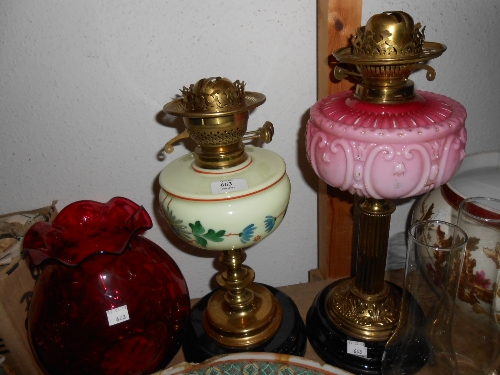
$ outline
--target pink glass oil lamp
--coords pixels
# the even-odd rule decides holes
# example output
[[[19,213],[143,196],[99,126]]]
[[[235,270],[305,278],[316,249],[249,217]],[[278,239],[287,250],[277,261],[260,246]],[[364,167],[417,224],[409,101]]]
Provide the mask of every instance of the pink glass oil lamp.
[[[415,90],[409,75],[416,70],[426,69],[428,80],[434,80],[435,72],[426,62],[439,56],[447,49],[443,44],[424,41],[424,30],[419,23],[415,25],[411,16],[403,12],[386,12],[370,17],[365,27],[359,29],[351,46],[339,49],[332,54],[340,63],[334,71],[337,80],[350,76],[357,82],[355,90],[338,93],[320,100],[311,108],[306,137],[308,159],[318,176],[330,185],[365,198],[358,205],[360,212],[356,276],[334,282],[318,295],[308,314],[307,325],[308,336],[317,353],[327,362],[357,373],[380,374],[380,360],[386,343],[398,323],[401,298],[400,289],[384,280],[385,267],[391,215],[395,208],[394,199],[412,197],[429,191],[447,182],[458,169],[465,153],[466,131],[464,127],[466,112],[461,104],[445,96]]]
[[[246,257],[244,249],[264,239],[278,227],[284,218],[290,197],[290,184],[283,159],[274,152],[257,147],[245,146],[243,141],[258,138],[267,143],[271,141],[274,132],[273,125],[267,121],[258,131],[247,132],[248,112],[265,102],[264,94],[245,91],[245,83],[218,77],[201,80],[182,90],[183,97],[164,105],[164,112],[183,117],[187,130],[167,143],[164,150],[171,151],[173,141],[190,136],[197,144],[195,151],[173,161],[163,169],[159,177],[161,188],[159,198],[168,223],[177,235],[187,243],[208,251],[223,252],[219,259],[228,267],[215,277],[220,288],[204,297],[192,310],[183,348],[187,361],[199,362],[216,355],[241,351],[263,351],[302,355],[306,344],[305,326],[293,301],[283,293],[274,288],[253,282],[255,275],[251,268],[242,264]]]

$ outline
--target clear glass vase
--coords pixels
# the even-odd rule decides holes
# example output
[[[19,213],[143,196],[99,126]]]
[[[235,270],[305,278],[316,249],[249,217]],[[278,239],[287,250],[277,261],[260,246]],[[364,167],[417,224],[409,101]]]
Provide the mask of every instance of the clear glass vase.
[[[447,375],[457,372],[457,363],[452,345],[451,332],[456,294],[467,236],[465,232],[455,225],[441,221],[422,221],[414,224],[408,232],[408,247],[405,278],[401,310],[398,326],[386,345],[382,361],[382,373],[404,375],[417,373]]]

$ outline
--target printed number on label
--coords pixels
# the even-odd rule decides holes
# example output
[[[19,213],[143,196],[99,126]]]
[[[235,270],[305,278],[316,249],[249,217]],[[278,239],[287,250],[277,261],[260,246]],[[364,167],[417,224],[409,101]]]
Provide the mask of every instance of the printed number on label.
[[[219,194],[234,191],[238,191],[248,189],[248,184],[246,179],[231,179],[229,180],[224,180],[213,182],[212,181],[211,186],[212,194]]]
[[[365,358],[367,358],[367,348],[366,348],[364,343],[355,341],[347,340],[347,353],[350,354]]]
[[[107,316],[109,325],[110,326],[126,321],[130,319],[128,312],[127,306],[125,304],[124,306],[118,307],[117,308],[106,311]]]

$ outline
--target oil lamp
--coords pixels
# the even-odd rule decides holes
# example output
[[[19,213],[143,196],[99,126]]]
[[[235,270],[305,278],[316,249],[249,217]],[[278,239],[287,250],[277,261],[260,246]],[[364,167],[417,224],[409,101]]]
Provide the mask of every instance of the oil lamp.
[[[352,278],[335,281],[319,293],[309,311],[306,324],[309,339],[320,357],[327,362],[357,373],[380,374],[380,363],[385,344],[398,324],[401,294],[397,287],[384,281],[385,267],[391,215],[395,209],[394,199],[415,196],[431,190],[447,182],[457,170],[464,156],[466,132],[464,127],[466,112],[463,106],[450,98],[437,94],[415,90],[409,75],[416,70],[425,69],[428,80],[434,80],[435,72],[426,62],[439,56],[447,49],[443,44],[424,41],[424,30],[419,23],[415,24],[411,16],[403,12],[384,12],[370,18],[365,27],[358,29],[351,46],[339,49],[332,54],[340,62],[334,72],[336,78],[341,80],[349,76],[356,81],[355,90],[338,93],[320,100],[311,108],[306,137],[308,158],[317,175],[330,185],[362,197],[358,206],[360,212],[356,275]]]
[[[253,282],[255,275],[250,267],[242,264],[246,257],[244,249],[264,239],[278,227],[284,218],[290,197],[290,184],[283,159],[274,152],[257,147],[245,146],[243,141],[257,138],[267,143],[271,141],[275,130],[269,121],[256,131],[247,132],[249,111],[264,103],[266,98],[263,94],[245,91],[245,82],[233,82],[226,78],[212,77],[183,88],[181,98],[164,105],[164,112],[183,118],[187,130],[164,145],[167,153],[173,150],[172,143],[189,136],[198,144],[194,152],[176,159],[164,168],[159,177],[161,188],[159,199],[168,223],[175,233],[187,243],[209,251],[222,251],[220,259],[228,268],[217,275],[216,280],[221,288],[202,298],[192,311],[183,350],[187,361],[200,362],[215,355],[238,351],[266,351],[300,355],[304,353],[306,340],[305,327],[297,308],[288,296],[274,288]]]

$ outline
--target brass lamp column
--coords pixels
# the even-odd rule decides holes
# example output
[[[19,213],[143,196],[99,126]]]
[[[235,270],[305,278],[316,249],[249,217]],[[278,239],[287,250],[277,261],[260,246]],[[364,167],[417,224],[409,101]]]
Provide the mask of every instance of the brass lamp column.
[[[244,250],[239,250],[224,251],[219,260],[228,266],[227,270],[218,274],[216,278],[218,284],[223,288],[214,294],[209,300],[203,318],[203,327],[209,336],[220,344],[229,348],[251,349],[267,341],[276,334],[281,324],[283,314],[281,306],[271,292],[266,288],[258,284],[253,284],[254,272],[250,267],[240,265],[246,258]]]
[[[352,78],[356,83],[356,90],[338,93],[320,100],[311,108],[306,137],[308,159],[318,176],[332,186],[364,198],[358,206],[360,212],[356,275],[349,279],[336,281],[324,289],[316,298],[308,314],[306,325],[310,342],[321,358],[327,362],[357,373],[368,374],[379,374],[385,344],[398,324],[401,296],[399,288],[384,281],[384,277],[391,216],[395,209],[394,199],[411,197],[422,194],[447,182],[457,170],[465,154],[466,133],[465,126],[466,111],[460,103],[442,95],[414,90],[414,83],[407,78],[414,71],[424,69],[428,80],[435,79],[435,70],[425,63],[439,56],[447,49],[443,44],[424,41],[424,28],[406,13],[398,11],[378,14],[370,18],[365,27],[359,28],[350,46],[332,52],[339,63],[334,72],[336,79]]]
[[[330,292],[326,301],[326,309],[329,316],[338,326],[352,337],[363,340],[380,341],[386,341],[390,336],[398,323],[401,295],[398,290],[389,286],[384,280],[387,249],[391,215],[395,210],[395,204],[389,200],[369,198],[359,204],[360,213],[359,232],[362,233],[359,238],[356,274],[354,278],[345,280]]]
[[[188,243],[205,250],[222,252],[219,259],[227,268],[215,276],[220,288],[204,297],[192,310],[184,346],[185,358],[191,362],[200,362],[213,356],[236,351],[264,351],[302,355],[305,349],[306,337],[304,324],[293,301],[283,293],[272,287],[254,283],[255,273],[250,267],[242,264],[246,258],[244,249],[264,239],[279,226],[285,215],[290,195],[290,184],[283,159],[274,152],[257,147],[245,146],[244,141],[258,138],[267,143],[271,141],[275,131],[270,121],[255,131],[247,132],[249,111],[264,103],[266,98],[263,94],[245,91],[245,83],[218,77],[201,79],[196,83],[182,89],[182,97],[164,105],[164,112],[183,117],[186,130],[167,143],[164,148],[167,153],[173,152],[172,144],[182,138],[191,137],[197,144],[195,151],[171,162],[160,174],[160,201],[168,223],[175,233]]]

